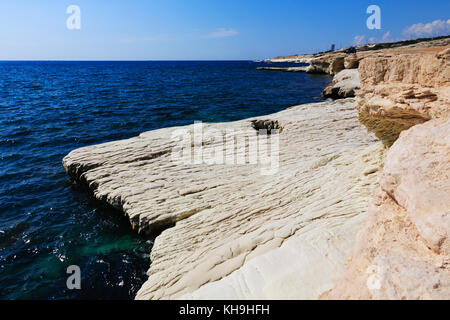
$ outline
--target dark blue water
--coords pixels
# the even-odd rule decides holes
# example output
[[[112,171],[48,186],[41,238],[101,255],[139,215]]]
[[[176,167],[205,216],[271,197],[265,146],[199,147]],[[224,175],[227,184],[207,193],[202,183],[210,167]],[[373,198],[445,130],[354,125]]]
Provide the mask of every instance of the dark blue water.
[[[135,234],[122,214],[100,204],[71,182],[61,166],[61,159],[73,149],[88,145],[135,136],[142,132],[168,126],[191,124],[195,120],[210,122],[235,120],[275,112],[296,104],[319,101],[321,91],[331,78],[324,76],[254,70],[259,64],[248,62],[0,62],[0,299],[63,299],[67,298],[104,299],[132,299],[146,277],[145,273],[150,264],[149,257],[152,242]],[[82,273],[82,290],[69,291],[66,287],[66,268],[71,264],[79,265]]]

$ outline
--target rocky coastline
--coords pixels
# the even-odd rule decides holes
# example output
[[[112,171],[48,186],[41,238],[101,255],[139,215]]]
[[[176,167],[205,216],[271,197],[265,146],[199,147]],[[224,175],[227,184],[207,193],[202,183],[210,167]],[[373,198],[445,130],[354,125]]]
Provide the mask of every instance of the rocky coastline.
[[[410,121],[410,128],[402,131],[387,153],[379,185],[370,206],[366,223],[359,233],[345,273],[336,283],[334,288],[321,297],[331,299],[450,299],[450,291],[450,108],[450,46],[389,52],[362,60],[359,69],[362,81],[357,100],[358,110],[375,118],[388,121],[378,131],[390,132],[399,122]]]
[[[271,59],[309,63],[302,71],[326,73],[334,76],[333,82],[324,90],[323,97],[335,99],[326,102],[295,106],[274,114],[227,123],[202,124],[203,140],[196,145],[197,125],[162,129],[144,133],[134,138],[81,148],[70,152],[63,160],[64,169],[76,181],[86,185],[95,197],[124,212],[137,232],[156,236],[152,250],[149,277],[137,294],[138,299],[450,299],[450,294],[450,101],[450,51],[449,38],[347,54],[342,52]],[[188,146],[200,149],[204,160],[215,153],[228,141],[238,142],[224,152],[224,160],[232,149],[233,161],[205,161],[193,158],[188,162],[172,157],[179,144],[179,135],[191,137]],[[252,141],[264,142],[270,153],[260,154],[265,148],[252,148]],[[244,162],[238,162],[239,155],[243,155]]]

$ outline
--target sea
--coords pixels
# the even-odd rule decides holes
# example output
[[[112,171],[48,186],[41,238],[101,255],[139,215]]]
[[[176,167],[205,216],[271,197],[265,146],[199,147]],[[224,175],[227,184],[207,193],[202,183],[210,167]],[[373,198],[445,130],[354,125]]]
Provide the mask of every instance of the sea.
[[[137,291],[146,279],[146,272],[150,266],[150,253],[153,240],[136,234],[123,214],[97,201],[82,187],[71,181],[62,166],[62,158],[74,149],[86,146],[135,136],[143,132],[166,127],[191,124],[195,121],[212,122],[232,121],[276,112],[294,105],[321,101],[321,91],[331,80],[330,76],[299,73],[255,70],[268,64],[245,61],[88,61],[81,62],[63,61],[2,61],[0,65],[0,299],[36,299],[49,300],[72,299],[133,299]],[[66,271],[70,265],[79,266],[81,274],[81,289],[68,289],[67,281],[71,274]]]

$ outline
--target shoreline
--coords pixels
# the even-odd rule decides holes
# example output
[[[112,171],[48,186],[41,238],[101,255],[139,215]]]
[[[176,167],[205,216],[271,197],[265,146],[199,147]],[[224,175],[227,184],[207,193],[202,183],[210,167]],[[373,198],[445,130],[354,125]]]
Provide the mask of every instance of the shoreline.
[[[283,129],[276,137],[280,139],[279,172],[268,177],[261,177],[258,164],[233,165],[192,163],[179,165],[171,162],[169,153],[177,145],[168,138],[177,128],[167,128],[144,133],[134,138],[74,150],[63,159],[64,168],[76,180],[86,183],[97,199],[104,201],[123,211],[129,218],[134,229],[147,233],[163,231],[156,238],[151,254],[152,263],[148,273],[149,278],[138,293],[136,299],[221,299],[272,299],[363,298],[399,299],[398,292],[407,292],[407,297],[449,297],[450,286],[446,281],[450,272],[449,266],[443,262],[438,277],[441,285],[435,288],[436,278],[427,282],[416,276],[438,257],[448,257],[448,218],[439,217],[440,211],[450,208],[450,201],[442,187],[446,185],[448,177],[432,178],[426,174],[426,166],[415,165],[419,171],[411,177],[422,176],[423,182],[437,194],[445,194],[438,200],[427,192],[419,197],[409,179],[406,189],[425,203],[435,203],[436,210],[409,206],[411,202],[404,202],[405,197],[386,187],[386,170],[396,172],[395,179],[411,171],[406,162],[403,170],[391,168],[402,161],[394,160],[401,151],[427,163],[441,163],[440,171],[450,162],[443,152],[414,154],[419,148],[409,150],[405,146],[417,140],[421,130],[433,130],[433,125],[448,131],[448,83],[445,77],[427,76],[422,73],[439,72],[446,65],[450,51],[444,48],[396,48],[391,50],[366,52],[361,56],[331,54],[313,63],[326,73],[337,75],[343,70],[358,67],[362,88],[355,89],[357,98],[295,106],[274,114],[227,123],[206,124],[207,128],[227,134],[226,127],[234,128],[234,137],[243,136],[256,137],[257,133],[250,120],[262,120]],[[418,228],[418,233],[412,229],[406,229],[434,249],[409,255],[404,247],[397,248],[386,239],[397,235],[387,232],[371,246],[386,255],[422,263],[415,272],[406,270],[394,280],[383,282],[375,291],[363,285],[371,274],[362,272],[377,255],[367,256],[365,244],[375,241],[360,240],[370,234],[375,234],[384,213],[373,209],[372,196],[381,185],[388,196],[377,201],[395,200],[404,219]],[[358,122],[358,112],[364,112],[381,119],[422,119],[411,128],[401,127],[384,162],[385,147]],[[382,270],[408,266],[393,259],[377,264]],[[375,66],[381,64],[394,75],[389,78],[379,78]],[[392,135],[393,126],[377,122],[374,131],[379,138],[381,128]],[[213,139],[205,144],[211,151],[218,145]],[[410,61],[417,63],[421,69],[410,70]],[[407,287],[414,282],[421,290],[412,291]],[[430,228],[440,236],[436,239],[428,233]],[[354,250],[358,250],[363,262],[354,257]],[[356,287],[348,281],[352,278],[359,279]],[[406,247],[415,247],[417,243],[404,242]],[[442,142],[439,137],[431,135],[430,139]],[[186,126],[189,133],[194,131],[194,126]],[[433,148],[433,141],[422,148]],[[346,266],[348,255],[354,259]],[[396,243],[402,244],[405,239],[399,238]],[[379,248],[381,242],[387,249]]]

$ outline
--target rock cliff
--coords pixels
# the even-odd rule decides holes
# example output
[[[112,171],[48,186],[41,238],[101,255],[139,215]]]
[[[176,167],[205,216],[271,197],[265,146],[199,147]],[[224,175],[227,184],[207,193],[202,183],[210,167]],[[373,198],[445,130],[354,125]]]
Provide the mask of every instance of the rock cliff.
[[[450,46],[425,49],[412,49],[392,50],[368,56],[361,60],[359,67],[361,82],[361,88],[357,98],[357,107],[359,111],[385,117],[416,117],[425,120],[432,118],[439,117],[448,112],[448,108],[450,104]]]
[[[388,152],[378,190],[369,209],[368,220],[358,235],[355,248],[349,258],[347,270],[332,290],[324,294],[321,298],[334,299],[450,299],[450,99],[450,82],[449,47],[425,49],[412,49],[382,54],[361,60],[359,69],[361,76],[361,90],[357,99],[357,109],[380,119],[399,119],[412,122],[409,129],[402,132]]]

